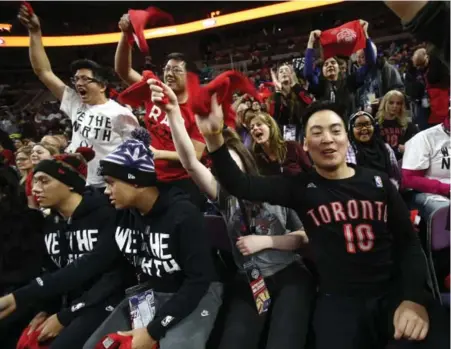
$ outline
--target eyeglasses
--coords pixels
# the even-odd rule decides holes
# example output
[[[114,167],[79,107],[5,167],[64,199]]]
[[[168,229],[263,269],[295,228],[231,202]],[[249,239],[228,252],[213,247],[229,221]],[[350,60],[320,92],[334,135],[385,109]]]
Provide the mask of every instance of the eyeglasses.
[[[184,73],[185,72],[184,70],[180,68],[175,66],[176,67],[167,66],[165,68],[164,66],[163,72],[167,74],[168,73],[172,71],[172,73],[176,75],[180,75]]]
[[[99,79],[98,81],[97,79],[85,76],[75,76],[70,79],[70,80],[73,85],[74,85],[80,81],[83,84],[88,84],[94,82],[99,83]]]
[[[356,124],[355,123],[354,128],[358,130],[362,130],[363,128],[368,129],[372,128],[373,126],[369,121],[368,123]]]

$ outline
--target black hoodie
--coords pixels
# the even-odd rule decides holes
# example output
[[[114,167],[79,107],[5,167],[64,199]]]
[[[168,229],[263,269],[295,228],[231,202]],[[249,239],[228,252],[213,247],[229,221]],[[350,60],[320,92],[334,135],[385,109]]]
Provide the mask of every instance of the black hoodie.
[[[176,293],[173,297],[159,309],[154,320],[148,326],[148,332],[155,340],[159,340],[172,327],[181,321],[193,311],[207,291],[210,283],[217,280],[215,273],[203,216],[181,191],[174,188],[160,191],[160,195],[151,211],[146,215],[142,215],[135,209],[126,210],[118,214],[115,237],[118,245],[123,254],[136,269],[141,281],[148,281],[155,292]]]
[[[89,190],[84,193],[82,200],[75,210],[70,218],[66,220],[56,212],[52,212],[46,219],[44,229],[44,238],[48,259],[45,269],[50,273],[38,278],[30,284],[14,292],[17,304],[29,304],[34,301],[45,299],[62,293],[55,293],[51,284],[47,284],[44,280],[49,277],[51,278],[54,271],[65,267],[94,249],[105,244],[103,240],[111,240],[111,232],[114,227],[115,210],[110,206],[106,197],[95,191]],[[100,277],[90,277],[65,290],[65,307],[57,313],[60,323],[66,326],[86,309],[98,305],[105,306],[115,306],[123,297],[123,289],[122,285],[124,280],[122,276],[123,269],[111,264],[109,269]]]
[[[49,291],[55,294],[61,293],[98,275],[103,272],[122,255],[134,266],[136,274],[140,276],[140,282],[147,282],[155,292],[174,293],[174,296],[159,309],[154,320],[147,327],[150,335],[157,341],[165,335],[166,331],[181,321],[193,311],[206,293],[211,282],[218,280],[216,275],[203,216],[200,212],[178,188],[161,188],[159,196],[150,212],[144,216],[134,209],[121,210],[116,213],[116,225],[110,230],[109,239],[99,243],[94,250],[58,272],[34,282],[34,288],[39,290],[38,282],[46,284]]]

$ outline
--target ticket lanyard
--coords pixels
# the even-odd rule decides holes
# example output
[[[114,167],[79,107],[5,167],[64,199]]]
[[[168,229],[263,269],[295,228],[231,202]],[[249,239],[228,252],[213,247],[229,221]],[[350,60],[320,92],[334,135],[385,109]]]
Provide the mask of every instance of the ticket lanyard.
[[[259,315],[266,313],[269,309],[271,302],[270,294],[260,270],[260,269],[250,257],[243,265],[243,268],[245,272],[252,291],[257,310]],[[255,219],[253,216],[250,223],[245,207],[243,200],[238,200],[238,201],[242,215],[242,219],[246,230],[246,235],[255,234]]]

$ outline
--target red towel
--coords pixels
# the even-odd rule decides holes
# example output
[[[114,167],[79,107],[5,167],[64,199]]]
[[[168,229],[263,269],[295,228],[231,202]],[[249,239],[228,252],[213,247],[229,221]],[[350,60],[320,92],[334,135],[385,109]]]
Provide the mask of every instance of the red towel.
[[[339,55],[342,56],[350,56],[355,52],[366,47],[366,39],[364,31],[358,19],[354,21],[348,22],[338,27],[323,31],[320,37],[320,42],[323,48],[324,59]]]
[[[261,103],[261,99],[256,89],[247,77],[236,71],[228,71],[221,74],[205,86],[201,86],[198,78],[196,74],[188,72],[187,77],[187,87],[189,95],[189,101],[190,107],[195,114],[202,116],[208,116],[211,110],[211,96],[217,92],[218,103],[222,105],[225,125],[234,128],[236,115],[231,108],[233,93],[237,90],[252,96]],[[151,92],[146,81],[151,78],[161,81],[150,71],[144,71],[142,80],[134,84],[118,95],[118,101],[123,104],[127,104],[133,107],[138,107],[151,98]],[[162,103],[168,103],[167,99]]]
[[[11,150],[7,149],[4,149],[4,150],[0,152],[0,155],[2,155],[4,159],[4,164],[8,166],[14,166],[15,164],[15,158],[14,154]]]
[[[144,34],[144,30],[147,25],[153,26],[160,25],[169,25],[174,23],[173,17],[169,14],[154,7],[150,7],[145,10],[129,10],[128,13],[134,32],[128,34],[128,40],[130,44],[136,42],[141,52],[147,55],[149,54],[149,48],[146,40]]]
[[[94,349],[131,349],[132,340],[132,336],[122,336],[118,334],[114,333],[113,333],[106,336],[98,343],[96,345]]]
[[[116,333],[113,333],[106,336],[98,343],[97,344],[94,349],[131,349],[132,341],[133,337],[129,336],[123,336]],[[158,349],[158,344],[155,344],[153,348],[151,349]]]
[[[195,74],[189,73],[188,78],[188,91],[193,98],[190,98],[191,107],[194,113],[200,116],[208,116],[211,111],[211,96],[216,93],[217,95],[218,104],[222,106],[224,117],[224,124],[230,127],[234,128],[236,115],[234,111],[231,109],[233,93],[238,90],[251,96],[256,100],[260,102],[262,101],[256,89],[247,77],[237,71],[228,71],[221,74],[205,86],[200,86],[199,80]]]
[[[127,104],[135,108],[140,106],[144,104],[144,102],[150,100],[151,96],[151,92],[148,83],[147,85],[147,80],[152,78],[160,81],[158,77],[154,73],[150,71],[143,71],[142,76],[142,80],[132,85],[118,95],[118,101],[123,104]],[[162,101],[167,103],[167,101]]]
[[[31,15],[35,14],[34,13],[34,11],[30,3],[26,1],[22,1],[22,3],[21,4],[25,6],[30,14]]]
[[[49,348],[49,344],[48,343],[44,344],[39,343],[38,340],[38,336],[40,335],[40,331],[34,331],[29,335],[28,336],[29,327],[25,328],[17,344],[16,349],[45,349]]]
[[[274,83],[270,82],[265,82],[261,84],[260,84],[258,92],[260,97],[263,102],[272,95],[273,92],[272,91],[270,88],[270,87],[274,87]]]

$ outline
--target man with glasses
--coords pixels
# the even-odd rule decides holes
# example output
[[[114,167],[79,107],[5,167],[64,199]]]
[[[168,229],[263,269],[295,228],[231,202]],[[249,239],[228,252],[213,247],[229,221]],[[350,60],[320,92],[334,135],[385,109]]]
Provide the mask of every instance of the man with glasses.
[[[143,101],[146,107],[145,125],[151,136],[151,150],[153,150],[159,182],[170,183],[189,193],[193,202],[202,209],[205,201],[198,188],[181,164],[173,142],[166,114],[150,100]],[[187,77],[187,67],[188,63],[183,53],[172,53],[167,56],[167,62],[163,70],[164,81],[176,94],[185,123],[186,128],[194,146],[198,159],[202,157],[205,147],[204,140],[197,127],[194,114],[188,104]],[[121,17],[119,24],[122,35],[117,48],[115,58],[115,71],[126,84],[131,85],[142,80],[143,76],[131,67],[131,47],[127,39],[127,33],[133,30],[127,14]]]
[[[88,165],[88,171],[87,184],[100,190],[105,187],[103,177],[98,175],[98,169],[99,161],[123,142],[138,125],[137,119],[128,109],[107,97],[108,82],[104,68],[95,62],[87,59],[77,60],[71,64],[72,80],[72,87],[67,86],[61,79],[54,74],[43,46],[41,29],[39,20],[35,13],[30,13],[26,6],[21,6],[19,13],[19,20],[27,27],[30,37],[30,45],[29,50],[31,64],[36,75],[61,103],[60,109],[70,117],[72,124],[72,138],[70,146],[66,151],[73,152],[79,147],[91,147],[95,152],[96,156]]]

